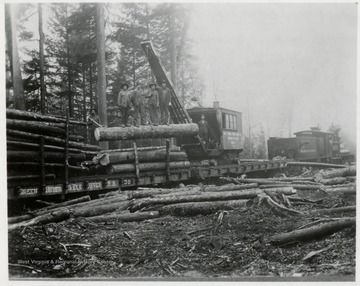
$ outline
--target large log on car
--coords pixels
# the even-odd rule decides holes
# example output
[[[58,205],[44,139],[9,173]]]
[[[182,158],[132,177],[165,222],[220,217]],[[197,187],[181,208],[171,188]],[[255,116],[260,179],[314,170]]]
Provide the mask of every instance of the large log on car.
[[[66,118],[58,117],[47,115],[40,114],[31,112],[13,109],[6,109],[6,117],[10,119],[18,119],[25,120],[38,121],[42,121],[58,123],[66,123]],[[87,124],[86,122],[82,122],[73,120],[69,120],[70,125],[71,124],[78,125],[82,125],[86,126]]]
[[[21,150],[27,149],[39,151],[40,149],[40,144],[36,143],[23,142],[17,141],[11,141],[7,140],[7,147],[14,147],[14,149]],[[78,153],[82,153],[90,155],[95,155],[98,153],[95,151],[85,151],[81,149],[69,147],[68,150],[69,152]],[[55,151],[59,151],[63,152],[65,149],[65,147],[49,145],[44,145],[44,149],[46,150]]]
[[[249,207],[253,204],[251,200],[229,200],[227,201],[198,202],[181,203],[162,206],[158,210],[161,215],[186,216],[192,216],[202,214],[204,215],[214,213],[220,210],[230,210]]]
[[[35,225],[38,224],[44,224],[52,222],[57,222],[68,219],[70,216],[70,212],[67,208],[63,208],[46,214],[35,217],[29,220],[19,222],[19,223],[10,224],[8,227],[9,232],[10,231],[18,229],[22,227]]]
[[[165,150],[166,148],[166,146],[150,146],[146,147],[137,147],[138,152],[143,151],[148,151],[161,150]],[[124,148],[120,149],[115,149],[107,150],[103,150],[99,152],[100,154],[104,153],[108,153],[127,152],[133,152],[134,150],[134,148]],[[170,151],[173,152],[175,152],[180,151],[180,147],[174,145],[170,147]]]
[[[290,232],[276,235],[272,236],[269,240],[271,244],[276,245],[285,245],[290,243],[299,242],[304,242],[323,237],[332,234],[345,228],[355,226],[356,222],[356,218],[354,217],[321,224],[319,225],[297,230]]]
[[[232,191],[222,192],[202,192],[199,194],[193,195],[179,196],[175,196],[157,197],[145,199],[139,202],[135,201],[133,205],[131,206],[130,211],[133,212],[143,208],[151,205],[162,204],[172,204],[190,202],[216,201],[228,200],[249,199],[257,197],[259,194],[263,194],[264,190],[257,189],[253,190]],[[277,192],[289,195],[296,193],[292,188],[284,188],[280,189],[269,189],[266,191],[273,192]]]
[[[25,161],[34,162],[38,162],[40,161],[39,154],[41,152],[31,151],[7,151],[7,157],[8,161],[15,162],[27,162]],[[45,162],[63,162],[65,158],[65,153],[57,152],[44,152]],[[86,159],[86,158],[85,154],[79,153],[69,153],[69,159],[76,161],[82,161]]]
[[[193,123],[183,124],[159,125],[157,126],[147,125],[143,125],[138,127],[134,126],[128,127],[104,127],[95,129],[94,135],[97,141],[109,141],[128,140],[132,140],[146,138],[169,138],[173,137],[194,136],[198,134],[199,129],[197,124]]]
[[[7,176],[7,180],[11,181],[24,180],[28,180],[41,179],[41,175],[19,175],[15,176]],[[45,174],[45,178],[48,179],[55,179],[56,177],[56,175],[54,174]]]
[[[152,211],[150,212],[142,212],[130,213],[110,214],[97,216],[87,217],[86,220],[93,222],[103,222],[114,221],[129,222],[140,221],[157,218],[160,216],[158,211]]]
[[[106,170],[108,175],[112,174],[127,173],[131,173],[135,172],[136,168],[134,164],[120,164],[116,165],[109,165]],[[138,164],[140,172],[152,171],[161,170],[165,170],[166,168],[166,163],[164,162],[157,162],[153,163],[140,163]],[[170,162],[169,165],[170,169],[175,169],[186,168],[190,167],[190,162],[186,161],[181,161],[179,162]]]
[[[41,135],[22,131],[17,130],[7,129],[7,132],[6,130],[8,136],[12,136],[14,138],[24,139],[29,141],[38,143],[40,140]],[[69,140],[68,145],[71,148],[75,148],[84,150],[99,151],[101,150],[101,147],[95,145],[91,145],[78,142],[70,141]],[[43,136],[45,142],[48,143],[59,146],[63,146],[65,145],[65,141],[66,140],[55,137],[49,136]]]
[[[115,152],[117,153],[112,152],[112,153],[103,154],[97,161],[104,166],[111,164],[122,163],[122,164],[129,163],[133,163],[135,160],[135,152]],[[166,158],[166,149],[162,150],[147,151],[143,152],[138,150],[138,158],[139,162],[165,162]],[[186,161],[188,160],[187,156],[185,152],[170,152],[169,156],[171,161]]]
[[[38,134],[42,134],[46,135],[51,134],[59,134],[64,135],[65,133],[65,125],[61,123],[53,123],[45,122],[31,121],[21,120],[11,119],[7,119],[6,121],[8,130],[9,129],[11,129],[23,131],[30,132]]]

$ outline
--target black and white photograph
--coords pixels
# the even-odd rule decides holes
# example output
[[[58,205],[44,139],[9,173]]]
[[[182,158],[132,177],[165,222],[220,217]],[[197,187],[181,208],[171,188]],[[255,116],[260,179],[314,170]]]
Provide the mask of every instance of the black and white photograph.
[[[356,189],[356,176],[358,53],[358,2],[222,2],[100,1],[94,2],[3,2],[3,88],[5,96],[2,107],[4,132],[3,189],[5,267],[2,271],[8,282],[118,281],[249,282],[277,281],[282,282],[356,282]]]

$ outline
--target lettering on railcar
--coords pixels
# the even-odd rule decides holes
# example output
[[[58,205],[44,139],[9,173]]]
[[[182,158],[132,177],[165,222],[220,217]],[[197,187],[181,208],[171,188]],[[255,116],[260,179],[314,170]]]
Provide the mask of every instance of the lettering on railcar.
[[[38,194],[38,189],[37,187],[35,188],[19,188],[18,193],[19,196],[22,197],[33,196]]]
[[[58,194],[62,193],[63,189],[61,185],[48,185],[50,186],[46,186],[45,190],[45,194]]]
[[[80,192],[84,190],[83,185],[83,183],[70,183],[68,186],[68,191],[71,192]]]
[[[94,182],[89,182],[88,185],[88,189],[91,190],[98,190],[102,189],[102,185],[101,181],[92,181]]]

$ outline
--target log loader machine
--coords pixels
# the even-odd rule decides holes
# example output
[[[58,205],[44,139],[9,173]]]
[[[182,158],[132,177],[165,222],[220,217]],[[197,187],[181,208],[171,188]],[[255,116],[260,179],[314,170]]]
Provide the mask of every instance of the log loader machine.
[[[164,80],[171,91],[171,105],[169,108],[171,118],[174,124],[185,124],[193,122],[196,123],[200,120],[202,114],[204,114],[210,126],[210,142],[206,142],[198,135],[194,137],[176,138],[178,143],[186,152],[189,158],[196,160],[204,160],[211,159],[216,160],[220,163],[232,163],[238,159],[240,153],[243,149],[244,136],[242,133],[242,113],[224,108],[220,108],[219,103],[214,103],[214,108],[194,108],[186,110],[179,101],[172,83],[164,68],[159,56],[156,53],[150,41],[146,41],[141,44],[153,73],[159,86]]]

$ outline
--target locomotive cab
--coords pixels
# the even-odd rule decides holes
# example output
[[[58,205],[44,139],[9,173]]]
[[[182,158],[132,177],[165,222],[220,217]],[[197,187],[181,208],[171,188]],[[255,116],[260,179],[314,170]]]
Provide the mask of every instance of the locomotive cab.
[[[187,109],[187,111],[193,123],[198,123],[201,119],[201,115],[204,114],[205,118],[209,125],[208,135],[208,139],[200,138],[201,146],[197,151],[195,147],[194,149],[195,141],[189,138],[182,138],[180,141],[184,149],[187,149],[187,152],[191,152],[193,157],[219,157],[221,156],[226,158],[237,159],[240,153],[243,149],[244,137],[242,133],[242,114],[243,113],[215,106],[212,108],[202,108],[198,107]]]

